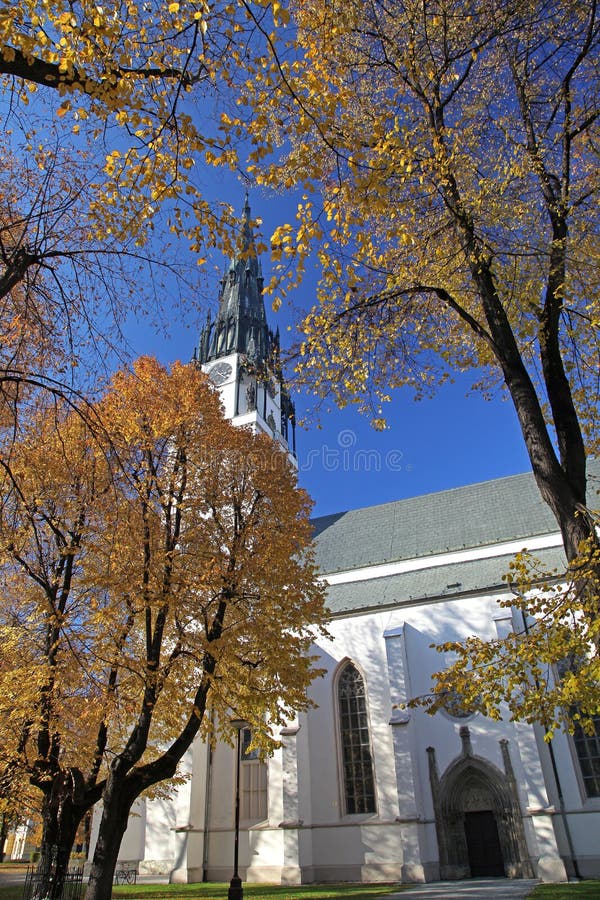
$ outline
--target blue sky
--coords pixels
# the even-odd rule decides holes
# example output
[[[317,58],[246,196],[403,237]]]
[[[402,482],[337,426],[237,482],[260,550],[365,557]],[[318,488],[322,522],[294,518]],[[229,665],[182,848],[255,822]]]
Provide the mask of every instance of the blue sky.
[[[524,471],[530,468],[512,404],[499,394],[486,401],[478,394],[469,394],[470,378],[461,375],[454,384],[445,385],[432,399],[415,402],[409,390],[397,390],[386,410],[389,426],[385,432],[374,432],[367,419],[351,408],[322,410],[316,423],[309,400],[296,396],[297,415],[310,421],[296,431],[300,483],[315,501],[314,515],[322,515],[446,489]],[[194,308],[171,317],[169,335],[158,335],[138,324],[127,329],[133,353],[152,353],[168,364],[177,359],[186,361],[191,358],[206,310]],[[293,217],[293,198],[279,196],[270,198],[255,190],[250,190],[252,216],[263,218],[263,234],[267,237],[276,225]],[[232,203],[242,214],[244,187],[231,176],[219,178],[211,187],[215,195]],[[289,338],[290,312],[284,308],[278,314],[270,310],[267,299],[267,316],[272,327],[280,326],[283,346]],[[217,279],[225,261],[216,256],[208,268],[212,312],[216,309]],[[299,305],[308,306],[314,294],[316,275],[312,272],[294,298]],[[265,276],[269,274],[269,256],[264,253],[262,260]]]

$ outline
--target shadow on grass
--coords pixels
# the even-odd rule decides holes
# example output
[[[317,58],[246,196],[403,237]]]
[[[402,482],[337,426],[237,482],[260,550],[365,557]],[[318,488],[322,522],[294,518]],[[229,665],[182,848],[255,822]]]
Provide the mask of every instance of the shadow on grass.
[[[598,900],[600,897],[600,880],[590,880],[578,883],[562,884],[550,884],[538,885],[529,896],[528,900]]]
[[[22,900],[23,894],[23,884],[17,884],[13,885],[0,887],[0,900]]]

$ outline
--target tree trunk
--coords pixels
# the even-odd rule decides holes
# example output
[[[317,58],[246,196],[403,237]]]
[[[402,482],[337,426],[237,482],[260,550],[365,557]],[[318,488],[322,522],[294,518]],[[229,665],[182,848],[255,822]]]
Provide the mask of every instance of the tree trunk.
[[[471,253],[473,279],[479,291],[489,331],[493,339],[493,351],[500,366],[517,415],[535,479],[542,496],[554,515],[561,532],[566,555],[569,562],[577,558],[581,541],[595,535],[590,519],[585,515],[586,501],[586,464],[580,428],[576,416],[571,415],[572,399],[565,396],[569,391],[568,382],[555,376],[547,384],[552,409],[556,418],[568,423],[569,427],[560,428],[560,422],[554,424],[561,435],[561,460],[557,455],[546,423],[538,394],[525,365],[505,310],[497,293],[490,265]],[[561,366],[556,362],[554,368],[557,372]],[[546,356],[553,356],[546,346]],[[470,235],[470,243],[475,241]]]
[[[81,817],[81,813],[70,804],[63,804],[61,809],[57,809],[51,794],[44,798],[42,810],[43,829],[40,850],[40,860],[38,866],[38,872],[42,877],[39,887],[40,895],[54,900],[58,900],[62,895],[65,877],[68,870],[70,856]]]
[[[128,749],[113,761],[102,792],[103,810],[85,900],[110,900],[115,869],[121,842],[127,826],[129,814],[133,804],[143,791],[160,782],[173,777],[181,760],[191,745],[201,726],[206,708],[211,681],[216,669],[216,659],[206,650],[203,661],[203,675],[195,695],[191,714],[179,735],[161,756],[142,766],[134,767],[141,757],[147,744],[147,735],[136,729],[137,737],[130,740]],[[208,633],[209,641],[220,640],[227,603],[221,601],[212,626]],[[136,738],[139,744],[134,748]]]
[[[108,777],[103,795],[103,808],[85,900],[111,900],[113,880],[121,842],[127,826],[130,810],[140,791],[125,789],[126,778],[120,778],[112,771]]]
[[[567,559],[571,563],[578,555],[581,542],[594,534],[590,519],[586,514],[586,469],[585,456],[576,459],[573,453],[569,473],[561,464],[550,441],[547,428],[541,417],[537,400],[532,399],[533,389],[529,392],[522,389],[524,379],[505,369],[505,379],[515,407],[536,483],[543,499],[552,511],[560,530]]]
[[[55,900],[61,897],[72,851],[79,826],[84,816],[99,798],[99,789],[83,790],[81,774],[75,770],[69,770],[58,773],[50,786],[46,786],[42,808],[42,821],[43,825],[38,872],[42,877],[42,882],[39,887],[41,896]]]
[[[6,814],[0,814],[0,863],[4,862],[5,855],[5,851],[4,849],[7,837],[8,837],[8,820]]]

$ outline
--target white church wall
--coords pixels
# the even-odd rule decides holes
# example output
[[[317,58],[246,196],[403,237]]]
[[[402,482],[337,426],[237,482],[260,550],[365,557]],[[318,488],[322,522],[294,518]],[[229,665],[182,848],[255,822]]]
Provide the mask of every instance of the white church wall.
[[[311,787],[313,779],[313,769],[310,752],[311,741],[318,741],[319,734],[314,732],[314,719],[311,711],[311,715],[304,713],[300,714],[298,718],[299,729],[296,739],[297,762],[298,768],[298,818],[300,823],[312,822],[314,817]],[[303,855],[308,865],[311,860],[310,842],[305,842],[303,846]],[[320,759],[316,757],[314,768],[318,771],[320,767]]]
[[[507,740],[531,860],[542,875],[560,875],[560,857],[570,853],[563,823],[547,788],[548,768],[547,749],[527,724],[491,721],[476,713],[461,720],[442,713],[432,717],[419,710],[404,710],[399,707],[408,698],[428,689],[432,672],[443,666],[444,658],[429,646],[435,641],[462,637],[474,632],[492,636],[496,633],[497,597],[490,596],[451,599],[427,606],[415,605],[333,620],[330,640],[319,645],[319,664],[327,673],[314,682],[309,693],[317,706],[281,731],[282,746],[268,763],[268,818],[262,823],[241,822],[240,870],[247,881],[378,880],[424,881],[439,876],[437,835],[426,748],[434,747],[440,776],[459,758],[463,748],[461,728],[467,724],[472,752],[503,772],[501,741]],[[212,757],[209,797],[206,793],[207,748],[198,741],[192,754],[194,779],[179,788],[172,802],[148,801],[131,822],[119,857],[140,859],[140,871],[172,870],[172,880],[229,879],[232,871],[235,750],[219,744]],[[357,666],[365,682],[377,801],[374,815],[345,815],[340,767],[336,684],[340,666],[349,659]],[[600,812],[582,803],[567,737],[556,738],[555,749],[571,804],[569,815],[573,843],[592,868],[598,861],[593,833],[599,824]]]
[[[352,838],[345,837],[344,847],[352,847],[355,872],[359,860],[361,870],[375,859],[381,873],[390,862],[385,853],[391,853],[395,864],[401,864],[403,880],[422,880],[435,877],[437,852],[434,817],[427,763],[427,746],[435,747],[440,774],[444,772],[461,754],[460,728],[468,722],[474,753],[504,771],[500,740],[509,740],[509,751],[519,787],[519,802],[526,821],[526,837],[532,856],[557,859],[558,854],[553,826],[547,810],[548,800],[533,731],[528,725],[519,732],[508,721],[492,722],[476,713],[461,720],[442,713],[432,717],[419,710],[404,711],[393,708],[411,696],[428,691],[432,673],[443,666],[443,657],[430,648],[431,642],[461,638],[474,632],[494,637],[497,598],[485,596],[401,609],[335,620],[331,628],[333,641],[322,646],[320,663],[327,666],[327,676],[313,685],[312,695],[320,707],[308,715],[319,741],[321,754],[318,774],[313,779],[313,822],[322,828],[318,851],[313,854],[315,872],[327,878],[340,869],[330,861],[337,860],[342,867],[350,864],[337,847],[340,832],[350,830]],[[375,840],[371,851],[364,842],[365,825],[350,822],[340,809],[341,795],[335,729],[330,723],[336,723],[335,674],[342,661],[350,658],[359,668],[366,682],[378,804],[376,817],[380,828],[390,819],[400,826],[387,840]],[[389,646],[401,639],[403,644],[397,659]],[[534,802],[538,813],[534,824],[528,810]],[[331,862],[323,873],[319,852]],[[387,638],[388,652],[386,661],[384,633]]]
[[[600,798],[588,798],[579,775],[579,769],[571,737],[563,732],[556,732],[552,744],[563,796],[562,810],[557,792],[553,791],[551,797],[553,805],[557,812],[555,816],[555,826],[562,838],[561,844],[565,849],[565,856],[569,851],[569,836],[571,846],[575,849],[578,860],[579,874],[583,877],[598,877],[600,873],[600,847],[598,841],[600,830]],[[547,775],[548,782],[553,785],[554,777],[549,761],[549,749],[544,745],[541,756],[545,763],[545,769],[550,770]],[[540,728],[540,741],[543,741],[542,732]]]
[[[145,816],[146,830],[146,836],[145,847],[140,859],[138,870],[141,874],[169,874],[177,865],[175,830],[177,818],[177,808],[183,801],[181,794],[185,792],[180,789],[175,791],[173,799],[156,799],[146,801],[146,812]]]
[[[202,881],[204,872],[207,782],[209,775],[209,745],[197,736],[183,761],[186,773],[190,776],[188,780],[178,791],[174,799],[176,811],[176,820],[174,828],[174,861],[170,874],[170,882],[184,883]]]
[[[290,878],[284,878],[283,874],[285,867],[285,848],[287,832],[271,823],[263,825],[251,826],[247,832],[248,846],[247,856],[241,857],[244,865],[246,881],[256,883],[271,881],[289,883],[295,883],[297,879],[295,874],[298,867],[294,866],[294,872]]]

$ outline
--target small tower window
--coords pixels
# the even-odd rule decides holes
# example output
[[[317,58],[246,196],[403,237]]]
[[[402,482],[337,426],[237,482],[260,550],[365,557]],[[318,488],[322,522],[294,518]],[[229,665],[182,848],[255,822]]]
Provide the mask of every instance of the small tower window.
[[[375,797],[373,771],[364,681],[356,667],[350,662],[345,667],[339,678],[338,685],[338,705],[341,745],[341,755],[345,808],[346,814],[367,813],[375,813]]]

